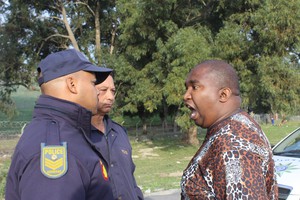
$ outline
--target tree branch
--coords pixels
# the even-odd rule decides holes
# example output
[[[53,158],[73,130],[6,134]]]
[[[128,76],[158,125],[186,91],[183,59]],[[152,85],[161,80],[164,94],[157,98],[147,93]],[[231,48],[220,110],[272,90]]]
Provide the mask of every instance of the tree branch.
[[[44,41],[46,41],[53,37],[61,37],[65,38],[70,39],[70,37],[66,35],[58,34],[54,34],[44,39]]]
[[[52,16],[50,18],[56,19],[57,20],[62,21],[64,20],[56,16]]]
[[[90,11],[94,17],[95,15],[95,13],[88,4],[81,2],[74,2],[74,4],[81,4],[87,7],[88,11]]]
[[[21,81],[22,82],[9,83],[11,84],[4,83],[0,83],[0,86],[8,87],[19,86],[21,86],[19,85],[23,86],[28,89],[29,87],[30,89],[30,86],[26,84]]]

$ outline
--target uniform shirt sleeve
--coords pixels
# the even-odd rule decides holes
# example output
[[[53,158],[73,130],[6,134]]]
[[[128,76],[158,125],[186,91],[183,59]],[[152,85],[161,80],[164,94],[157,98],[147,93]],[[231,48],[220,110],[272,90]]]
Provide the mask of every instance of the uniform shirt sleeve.
[[[108,144],[102,142],[102,149],[107,148],[107,144],[109,145],[110,152],[110,159],[106,159],[110,161],[110,168],[109,172],[113,185],[115,189],[115,196],[116,200],[118,198],[134,200],[144,199],[142,192],[137,185],[134,175],[135,169],[135,165],[132,158],[132,147],[125,128],[114,123],[114,125],[108,137]]]
[[[144,198],[143,194],[141,190],[138,186],[135,179],[134,174],[135,169],[135,165],[133,164],[134,167],[133,168],[132,177],[133,175],[133,180],[134,184],[133,182],[134,185],[136,194],[139,200],[143,200]]]
[[[128,147],[130,147],[130,156],[131,170],[132,168],[131,172],[133,181],[133,185],[135,190],[136,195],[139,200],[143,200],[144,199],[143,194],[141,190],[138,186],[136,182],[136,180],[134,174],[136,166],[135,165],[132,158],[132,147],[130,143],[128,136],[127,139],[126,137],[128,143]],[[127,132],[125,130],[126,134],[127,137]]]
[[[65,200],[69,199],[76,200],[81,200],[86,198],[86,194],[85,192],[87,188],[84,188],[84,182],[88,182],[89,174],[81,169],[79,169],[75,159],[70,156],[68,160],[69,160],[69,167],[67,173],[61,177],[56,179],[51,179],[46,177],[41,173],[40,168],[40,162],[39,155],[34,156],[28,163],[24,162],[20,154],[16,154],[12,162],[12,166],[8,175],[6,191],[6,200],[18,200],[16,199],[24,200],[54,200]],[[82,179],[84,176],[86,180]]]
[[[136,187],[136,192],[139,200],[144,200],[143,194],[139,187]]]

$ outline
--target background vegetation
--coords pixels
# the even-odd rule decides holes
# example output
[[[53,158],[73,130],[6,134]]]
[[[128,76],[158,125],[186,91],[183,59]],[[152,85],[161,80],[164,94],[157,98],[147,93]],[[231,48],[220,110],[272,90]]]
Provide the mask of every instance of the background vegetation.
[[[184,90],[184,80],[189,70],[201,61],[208,59],[222,59],[230,62],[239,74],[243,108],[251,110],[255,113],[279,114],[281,120],[293,115],[300,115],[300,4],[300,0],[234,0],[97,0],[0,0],[0,118],[5,121],[22,123],[29,120],[38,91],[36,83],[36,68],[41,59],[54,52],[73,47],[83,52],[95,64],[108,66],[116,71],[117,101],[112,117],[129,128],[132,136],[149,134],[141,141],[132,140],[137,168],[136,176],[144,191],[160,188],[166,189],[178,186],[179,175],[197,148],[197,141],[201,141],[201,135],[197,134],[197,128],[190,122],[182,101]],[[8,136],[21,130],[19,126],[14,130],[15,124],[11,123],[9,128],[1,127],[0,134],[5,134],[6,144],[0,146],[4,152],[1,158],[0,185],[0,193],[3,192],[4,177],[9,164],[5,156],[16,141]],[[263,124],[263,128],[273,144],[298,125],[289,122],[283,126],[271,126]],[[158,137],[151,132],[149,126],[157,121],[162,125],[163,130],[155,133],[165,133],[171,128],[177,134],[179,139],[173,136]],[[23,90],[29,99],[20,98],[15,93],[21,85],[29,90]],[[137,126],[142,127],[142,131],[137,130]],[[143,155],[150,150],[149,156]],[[187,144],[195,143],[196,147]],[[180,139],[185,137],[185,143]],[[22,91],[18,90],[20,96]]]
[[[182,103],[182,96],[185,89],[183,84],[186,75],[193,66],[204,60],[213,58],[228,60],[239,73],[243,103],[243,108],[252,110],[256,113],[277,113],[281,116],[298,115],[300,110],[300,72],[299,64],[300,46],[300,0],[287,1],[283,0],[187,0],[51,0],[47,1],[39,0],[0,0],[0,72],[0,110],[12,120],[15,115],[15,108],[10,95],[20,84],[31,89],[35,88],[36,67],[41,59],[54,52],[68,48],[75,48],[85,53],[91,61],[99,65],[105,64],[116,71],[117,99],[117,109],[114,114],[122,121],[124,117],[136,117],[143,126],[144,133],[147,133],[147,121],[154,116],[159,116],[161,121],[166,125],[180,126],[181,130],[187,133],[187,138],[191,136],[196,129],[189,121]],[[195,132],[194,138],[188,141],[197,140]]]
[[[136,129],[136,124],[137,120],[125,120],[124,123],[129,129],[129,134],[133,150],[133,159],[136,165],[136,169],[135,176],[138,184],[142,189],[144,193],[148,193],[163,190],[179,188],[180,179],[183,171],[192,157],[196,152],[199,146],[187,145],[182,139],[184,135],[183,132],[164,129],[155,125],[157,119],[153,118],[150,122],[152,122],[153,126],[149,126],[149,132],[147,136],[143,135],[141,128]],[[7,173],[10,163],[10,158],[13,152],[15,146],[18,141],[20,132],[21,126],[14,127],[2,127],[0,123],[0,199],[3,199]],[[17,119],[23,122],[26,122],[30,120],[35,100],[40,93],[37,91],[29,91],[22,87],[17,90],[17,92],[12,94],[13,100],[16,104],[16,108],[20,114]],[[275,144],[293,130],[300,126],[300,119],[297,121],[289,121],[283,125],[279,125],[282,120],[277,120],[274,127],[271,123],[266,124],[266,123],[261,124],[263,129],[267,136],[271,144]],[[198,128],[196,136],[200,143],[204,140],[205,130]],[[7,119],[3,114],[0,118],[0,122]]]
[[[181,134],[169,134],[158,132],[150,137],[142,139],[136,139],[134,131],[129,132],[133,151],[133,159],[136,165],[135,177],[139,185],[144,193],[149,193],[163,190],[174,189],[178,189],[183,171],[194,154],[195,154],[199,146],[194,146],[188,145],[181,140]],[[10,156],[19,138],[14,138],[12,139],[0,139],[0,199],[3,198],[6,179],[6,176],[10,162]],[[293,130],[300,126],[300,121],[296,122],[289,122],[283,126],[274,126],[267,124],[261,125],[271,143],[275,144]],[[201,142],[204,138],[205,130],[200,130],[197,136]]]

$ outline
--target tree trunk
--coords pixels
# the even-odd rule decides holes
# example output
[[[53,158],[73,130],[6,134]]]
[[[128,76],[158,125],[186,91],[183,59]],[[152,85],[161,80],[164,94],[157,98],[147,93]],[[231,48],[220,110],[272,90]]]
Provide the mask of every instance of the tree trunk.
[[[189,128],[184,137],[184,141],[188,144],[190,145],[199,146],[199,144],[200,144],[198,139],[197,136],[197,126],[193,126]]]
[[[110,55],[112,55],[114,50],[114,46],[116,33],[116,29],[114,26],[111,32],[112,36],[111,41],[110,51]]]
[[[168,111],[168,106],[164,97],[162,100],[162,108],[163,106],[162,112],[161,110],[159,114],[161,121],[162,125],[162,129],[164,130],[165,131],[163,132],[168,131],[168,125],[167,121]]]
[[[69,38],[70,39],[73,46],[76,50],[79,50],[79,47],[74,35],[68,22],[67,19],[66,11],[62,2],[60,2],[61,12],[63,16],[63,21],[67,30]]]
[[[97,3],[95,13],[95,44],[96,45],[95,54],[96,62],[99,64],[101,64],[101,36],[100,19],[100,13],[99,15],[100,7],[100,3],[98,0]]]
[[[147,135],[147,131],[148,133],[147,128],[147,124],[145,123],[143,123],[143,131],[142,131],[144,135]]]
[[[175,121],[174,119],[173,124],[173,133],[176,133],[178,130],[178,126],[176,122]]]

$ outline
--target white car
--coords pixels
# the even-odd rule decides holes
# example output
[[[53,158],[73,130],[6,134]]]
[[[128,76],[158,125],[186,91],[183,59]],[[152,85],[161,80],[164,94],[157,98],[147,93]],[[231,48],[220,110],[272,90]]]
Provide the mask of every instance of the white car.
[[[277,144],[272,148],[276,167],[276,171],[277,179],[279,190],[279,200],[300,200],[300,127],[299,127],[283,139]]]

